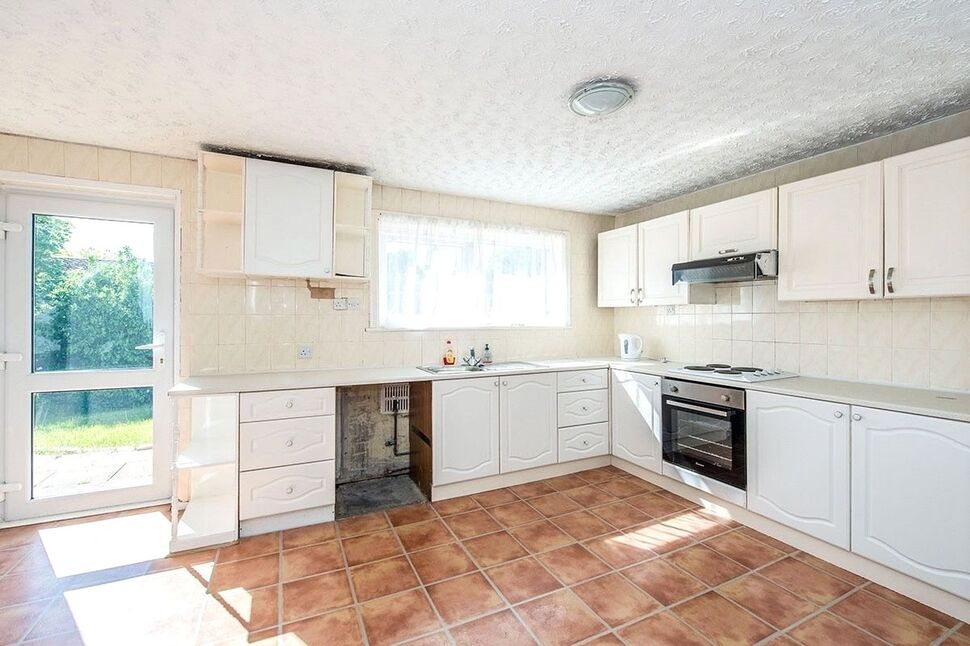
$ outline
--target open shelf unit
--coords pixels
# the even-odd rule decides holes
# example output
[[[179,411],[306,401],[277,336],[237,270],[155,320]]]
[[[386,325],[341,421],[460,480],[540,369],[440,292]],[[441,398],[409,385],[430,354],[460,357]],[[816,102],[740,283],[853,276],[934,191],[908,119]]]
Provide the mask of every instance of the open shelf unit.
[[[245,159],[229,155],[201,151],[199,158],[198,194],[199,198],[198,225],[198,267],[200,272],[223,276],[243,276],[243,230],[245,175]]]

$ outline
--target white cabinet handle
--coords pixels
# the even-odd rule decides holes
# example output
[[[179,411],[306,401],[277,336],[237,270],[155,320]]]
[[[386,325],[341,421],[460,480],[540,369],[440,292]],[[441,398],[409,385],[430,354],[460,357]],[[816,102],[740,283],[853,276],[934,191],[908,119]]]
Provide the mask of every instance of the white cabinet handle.
[[[587,412],[588,410],[589,409],[585,406],[582,406],[581,409],[583,412]]]
[[[840,411],[835,411],[834,416],[837,419],[839,419],[843,417],[843,413]]]
[[[582,377],[581,380],[582,383],[587,383],[587,379],[586,377]]]
[[[288,409],[292,408],[294,404],[293,400],[287,400],[284,405],[284,407]]]
[[[863,417],[859,414],[854,414],[853,413],[852,418],[854,421],[860,421],[862,418]]]
[[[589,440],[585,440],[584,438],[583,443],[584,446],[589,446]]]
[[[718,255],[722,255],[730,253],[735,253],[737,252],[737,248],[730,248],[728,249],[723,249],[718,251]]]
[[[294,440],[292,439],[288,439],[287,441],[286,439],[285,446],[288,447],[292,447],[294,443]]]
[[[285,493],[288,494],[288,495],[293,493],[294,492],[294,488],[291,486],[286,488]]]
[[[497,379],[494,383],[495,386],[499,386],[499,382]]]
[[[508,384],[507,380],[503,381],[502,380],[502,385],[507,386]]]

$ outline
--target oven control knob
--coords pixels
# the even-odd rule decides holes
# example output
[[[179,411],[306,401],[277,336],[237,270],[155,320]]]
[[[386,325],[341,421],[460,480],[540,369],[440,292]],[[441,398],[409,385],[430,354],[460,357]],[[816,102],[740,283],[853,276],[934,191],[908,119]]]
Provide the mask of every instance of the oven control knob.
[[[722,402],[729,402],[730,400],[730,396],[725,394],[726,395],[721,395],[720,398]]]
[[[670,388],[670,392],[676,393],[679,392],[679,388],[677,386],[673,385],[671,385]]]

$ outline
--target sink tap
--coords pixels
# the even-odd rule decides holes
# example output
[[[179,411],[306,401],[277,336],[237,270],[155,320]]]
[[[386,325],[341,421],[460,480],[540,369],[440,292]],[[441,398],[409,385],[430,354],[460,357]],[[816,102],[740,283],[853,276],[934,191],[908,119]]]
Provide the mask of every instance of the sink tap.
[[[482,368],[484,361],[480,358],[476,357],[476,351],[474,347],[470,347],[468,355],[462,358],[463,363],[468,366],[474,368]]]

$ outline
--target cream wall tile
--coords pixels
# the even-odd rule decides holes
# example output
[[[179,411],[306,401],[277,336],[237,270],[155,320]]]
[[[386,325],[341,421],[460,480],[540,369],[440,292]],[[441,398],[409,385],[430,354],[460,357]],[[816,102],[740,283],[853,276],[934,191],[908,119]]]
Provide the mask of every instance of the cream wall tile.
[[[113,149],[99,148],[98,152],[99,158],[98,166],[99,170],[99,179],[103,181],[122,183],[130,183],[131,179],[131,153],[126,151]]]
[[[63,176],[65,172],[65,146],[62,142],[40,139],[28,139],[28,172],[59,176]]]
[[[827,373],[827,346],[816,344],[807,344],[803,343],[799,345],[799,373],[804,375],[815,376],[825,376]]]
[[[290,343],[278,343],[270,346],[270,365],[272,370],[289,370],[295,367],[296,348],[294,344]]]
[[[714,339],[731,339],[733,324],[732,315],[727,313],[716,313],[712,315],[712,335]]]
[[[243,314],[246,310],[246,287],[242,285],[220,283],[217,288],[218,310],[219,314]]]
[[[833,312],[830,310],[827,315],[827,341],[829,344],[842,346],[853,346],[857,345],[858,339],[859,315],[851,312]]]
[[[970,350],[970,314],[956,309],[952,310],[939,309],[931,312],[930,317],[930,333],[931,349],[938,350],[947,349],[954,350],[956,356],[960,356],[961,351],[965,353]]]
[[[775,311],[777,300],[777,289],[774,283],[768,284],[758,284],[753,287],[752,292],[753,298],[752,307],[752,311],[756,313],[766,313]]]
[[[752,339],[755,341],[775,341],[775,314],[752,314]]]
[[[269,315],[272,311],[272,298],[271,287],[267,285],[248,285],[245,289],[245,305],[247,314],[254,315]]]
[[[214,374],[218,372],[218,345],[202,345],[200,346],[189,346],[190,350],[189,354],[192,373],[197,375]]]
[[[130,163],[131,183],[135,185],[156,187],[161,185],[161,157],[157,155],[138,153],[131,153]]]
[[[858,340],[860,346],[865,347],[888,348],[892,346],[893,332],[892,311],[871,311],[865,310],[860,312],[859,317]]]
[[[858,368],[858,378],[862,381],[888,383],[893,381],[892,362],[892,348],[860,347],[857,354]]]
[[[930,315],[929,308],[922,310],[899,310],[894,307],[892,315],[892,329],[893,347],[898,348],[929,348],[930,342]]]
[[[409,213],[421,213],[421,192],[407,189],[403,189],[402,194],[402,211]]]
[[[246,343],[246,319],[242,316],[238,314],[220,314],[218,317],[218,340],[220,345],[240,345]]]
[[[796,343],[775,343],[775,368],[788,371],[795,372],[799,372],[799,345]]]
[[[731,315],[732,324],[731,339],[741,341],[750,341],[752,338],[752,314],[736,314]]]
[[[752,366],[762,368],[775,368],[775,344],[770,342],[760,342],[756,341],[752,343]],[[702,356],[699,360],[703,360]]]
[[[4,134],[0,134],[0,170],[13,171],[27,171],[28,167],[28,138]]]
[[[83,145],[68,143],[65,146],[65,175],[68,177],[94,180],[98,179],[98,149],[94,146]]]
[[[246,368],[246,362],[245,345],[221,345],[218,349],[218,371],[223,374],[234,374],[244,372]]]
[[[265,344],[259,345],[246,342],[245,362],[246,370],[250,372],[259,372],[266,371],[271,369],[270,354],[270,346]]]
[[[828,345],[827,368],[827,373],[829,377],[837,379],[854,380],[858,379],[858,348],[854,346],[842,346]]]
[[[821,344],[826,342],[827,332],[826,319],[824,314],[811,312],[803,312],[799,314],[799,342],[803,344]]]
[[[734,340],[732,344],[731,364],[738,366],[752,366],[753,362],[753,344],[749,341],[740,341]]]
[[[895,348],[892,354],[892,367],[893,383],[901,385],[928,387],[930,383],[930,360],[929,351],[925,349]]]
[[[930,387],[935,388],[966,391],[970,390],[970,363],[966,359],[966,355],[946,350],[930,350]]]
[[[775,322],[775,340],[779,342],[788,343],[797,343],[799,340],[799,313],[785,312],[783,313],[777,313],[774,318]]]

